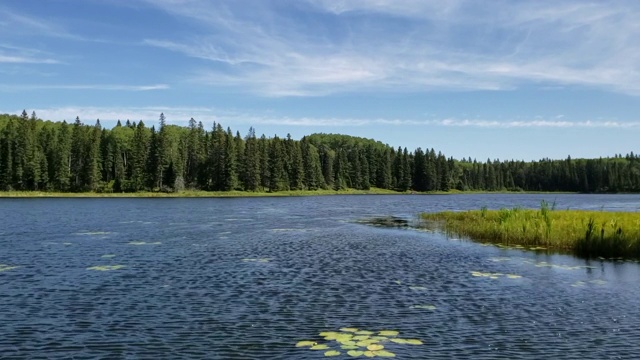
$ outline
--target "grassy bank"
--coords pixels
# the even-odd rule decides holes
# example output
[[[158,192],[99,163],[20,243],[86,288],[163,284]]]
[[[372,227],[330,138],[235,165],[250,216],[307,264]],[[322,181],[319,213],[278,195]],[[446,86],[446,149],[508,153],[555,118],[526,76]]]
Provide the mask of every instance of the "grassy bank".
[[[511,209],[491,210],[484,209],[464,212],[447,212],[422,214],[422,219],[429,225],[440,228],[449,233],[467,237],[475,241],[488,242],[512,246],[520,246],[536,249],[549,249],[570,251],[577,255],[587,257],[617,257],[640,258],[640,213],[569,210],[553,210],[544,202],[539,210],[515,208]]]
[[[257,192],[235,191],[221,192],[191,191],[187,190],[173,193],[153,192],[119,193],[106,193],[84,192],[77,193],[30,191],[18,191],[0,192],[0,198],[42,198],[47,197],[52,198],[61,197],[65,198],[69,197],[78,198],[184,198],[188,197],[192,198],[199,197],[205,198],[224,197],[263,197],[286,196],[307,196],[330,195],[356,195],[379,194],[404,194],[395,191],[376,188],[372,188],[369,190],[356,190],[352,189],[336,191],[334,190],[305,190],[270,192]]]

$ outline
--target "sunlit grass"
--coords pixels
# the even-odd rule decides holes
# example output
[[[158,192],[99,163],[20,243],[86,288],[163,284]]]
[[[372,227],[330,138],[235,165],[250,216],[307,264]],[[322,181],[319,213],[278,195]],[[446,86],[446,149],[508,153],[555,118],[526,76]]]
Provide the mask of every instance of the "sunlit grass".
[[[549,249],[570,251],[583,257],[621,257],[636,258],[640,257],[640,212],[616,212],[573,210],[554,210],[544,201],[539,210],[518,208],[494,210],[485,209],[461,212],[446,212],[422,214],[422,218],[428,226],[440,228],[451,234],[468,237],[476,241],[493,243],[504,246],[527,248],[533,250],[542,250]]]

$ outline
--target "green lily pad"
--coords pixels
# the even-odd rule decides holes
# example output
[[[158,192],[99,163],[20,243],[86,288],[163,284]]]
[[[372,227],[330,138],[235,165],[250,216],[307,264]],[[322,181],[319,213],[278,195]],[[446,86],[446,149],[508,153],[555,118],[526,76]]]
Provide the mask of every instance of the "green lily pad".
[[[378,334],[382,336],[396,336],[400,333],[398,331],[392,330],[383,330],[378,333]]]
[[[365,351],[364,354],[364,356],[373,358],[374,357],[376,356],[374,352],[372,351]]]
[[[306,341],[298,341],[300,342],[296,343],[296,347],[304,347],[308,346],[310,347],[316,345],[317,343],[313,341],[308,341],[304,340]]]
[[[0,264],[0,272],[2,272],[12,270],[17,268],[20,266],[11,266],[3,264]]]
[[[324,353],[325,357],[330,357],[339,356],[341,353],[338,351],[334,350],[330,350]]]
[[[336,341],[342,345],[351,346],[357,345],[356,344],[356,342],[348,339],[341,339]]]
[[[128,243],[130,245],[134,245],[138,246],[145,245],[159,245],[163,243],[159,242],[153,242],[149,243],[142,241],[133,241]]]
[[[417,339],[407,339],[406,342],[406,344],[417,345],[423,345],[423,342]]]
[[[347,352],[348,355],[352,357],[357,357],[362,356],[364,355],[364,351],[355,350],[351,350]]]
[[[309,349],[314,350],[324,350],[329,348],[328,345],[324,344],[318,344],[313,346]]]
[[[342,344],[341,349],[346,350],[355,350],[359,349],[359,346],[358,346],[354,344],[355,345],[343,345]]]
[[[409,307],[413,309],[419,309],[432,310],[430,311],[436,310],[436,306],[432,305],[413,305]]]
[[[367,350],[374,351],[376,351],[384,349],[384,346],[379,344],[372,344],[367,346]]]
[[[390,340],[390,341],[398,344],[407,344],[407,340],[402,338],[393,338],[391,339]]]
[[[353,336],[352,339],[355,340],[359,341],[367,339],[371,336],[368,335],[355,335],[357,336]]]
[[[95,266],[87,268],[87,270],[104,271],[109,271],[118,270],[125,267],[124,265],[101,265],[99,266]]]
[[[363,347],[366,347],[372,344],[380,342],[378,341],[380,340],[370,339],[365,339],[367,340],[363,340],[356,343],[356,345]]]
[[[521,275],[511,274],[507,274],[506,277],[511,279],[515,279],[522,278],[522,276]]]

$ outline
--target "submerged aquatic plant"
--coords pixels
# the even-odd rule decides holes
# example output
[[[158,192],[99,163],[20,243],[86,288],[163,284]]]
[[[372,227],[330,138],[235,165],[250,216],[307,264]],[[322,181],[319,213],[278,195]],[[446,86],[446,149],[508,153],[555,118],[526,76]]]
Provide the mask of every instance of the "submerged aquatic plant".
[[[337,356],[342,354],[341,350],[347,350],[346,355],[353,357],[365,356],[366,357],[395,357],[395,353],[390,351],[386,346],[396,346],[393,344],[423,345],[422,341],[415,339],[408,339],[398,338],[399,332],[395,330],[382,330],[378,332],[350,327],[340,328],[339,332],[331,331],[320,332],[319,336],[323,338],[328,343],[320,343],[314,340],[303,340],[296,343],[296,347],[307,347],[311,350],[328,350],[323,354],[328,357]],[[335,346],[335,349],[330,348]]]

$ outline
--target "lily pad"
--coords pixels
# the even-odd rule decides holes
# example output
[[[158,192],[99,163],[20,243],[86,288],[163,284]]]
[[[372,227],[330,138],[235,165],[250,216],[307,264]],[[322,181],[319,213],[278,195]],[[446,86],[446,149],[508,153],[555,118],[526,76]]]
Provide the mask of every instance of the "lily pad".
[[[506,277],[511,279],[515,279],[522,278],[522,276],[521,275],[511,274],[507,274]]]
[[[368,335],[355,335],[357,336],[353,336],[352,339],[355,340],[359,341],[364,340],[370,338],[370,336]]]
[[[75,234],[78,235],[86,235],[90,236],[95,235],[106,235],[110,234],[110,232],[102,231],[86,231],[84,232],[79,232]]]
[[[296,343],[296,347],[304,347],[308,346],[310,347],[316,345],[317,343],[313,341],[309,341],[305,340],[306,341],[298,341],[300,342]]]
[[[372,351],[365,351],[364,354],[364,356],[373,358],[374,357],[376,356],[374,352]]]
[[[423,345],[423,342],[417,339],[407,339],[406,342],[406,344],[417,345]]]
[[[348,350],[355,350],[359,349],[359,346],[358,346],[354,344],[355,345],[343,345],[342,344],[341,349]]]
[[[338,351],[334,350],[330,350],[324,353],[325,357],[330,357],[339,356],[341,353]]]
[[[398,331],[392,330],[383,330],[379,332],[379,335],[384,336],[396,336],[400,333]]]
[[[20,266],[11,266],[3,264],[0,264],[0,272],[2,272],[12,270],[17,268]]]
[[[352,357],[357,357],[362,356],[364,355],[364,351],[355,350],[351,350],[347,352],[348,355]]]
[[[430,311],[436,310],[436,306],[432,305],[413,305],[409,307],[413,309],[419,309],[432,310]]]
[[[382,350],[378,351],[374,351],[375,355],[379,357],[395,357],[395,354],[389,351],[385,350]]]
[[[87,270],[104,271],[109,271],[118,270],[125,267],[124,265],[101,265],[99,266],[95,266],[87,268]]]
[[[138,246],[145,245],[159,245],[162,243],[160,242],[153,242],[149,243],[142,241],[133,241],[128,243],[130,245],[134,245]]]
[[[324,350],[329,348],[328,345],[324,344],[318,344],[313,346],[309,349],[314,350]]]
[[[367,346],[367,350],[374,351],[376,351],[384,349],[384,346],[379,344],[372,344]]]
[[[348,339],[341,339],[336,341],[342,345],[348,346],[352,346],[356,345],[356,342]]]

